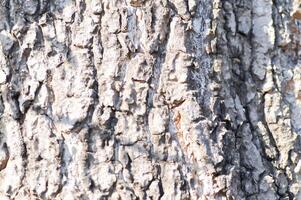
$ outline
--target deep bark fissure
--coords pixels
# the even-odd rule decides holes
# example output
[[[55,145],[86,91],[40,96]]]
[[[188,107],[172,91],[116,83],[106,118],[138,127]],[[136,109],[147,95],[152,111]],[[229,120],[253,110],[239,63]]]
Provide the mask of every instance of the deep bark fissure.
[[[301,169],[300,138],[301,123],[297,120],[301,117],[300,44],[300,3],[296,0],[281,1],[275,0],[213,0],[153,0],[99,1],[95,0],[27,1],[4,0],[0,13],[0,199],[219,199],[301,199],[300,173]]]

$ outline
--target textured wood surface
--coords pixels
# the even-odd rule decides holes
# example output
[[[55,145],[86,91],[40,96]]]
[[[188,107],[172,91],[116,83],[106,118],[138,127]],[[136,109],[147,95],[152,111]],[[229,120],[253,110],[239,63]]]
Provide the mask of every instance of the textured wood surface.
[[[30,200],[39,199],[85,200],[106,199],[163,199],[167,200],[180,199],[246,199],[250,200],[301,199],[301,47],[301,0],[55,0],[1,0],[0,17],[0,199]]]

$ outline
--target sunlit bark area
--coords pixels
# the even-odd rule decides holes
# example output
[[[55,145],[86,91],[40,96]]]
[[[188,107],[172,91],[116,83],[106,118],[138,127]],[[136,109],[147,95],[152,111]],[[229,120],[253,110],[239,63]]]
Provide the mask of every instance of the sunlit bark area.
[[[0,200],[28,200],[43,199],[74,200],[90,200],[103,199],[127,200],[131,199],[170,200],[194,199],[209,200],[243,199],[252,200],[301,199],[301,4],[300,0],[55,0],[0,0]]]

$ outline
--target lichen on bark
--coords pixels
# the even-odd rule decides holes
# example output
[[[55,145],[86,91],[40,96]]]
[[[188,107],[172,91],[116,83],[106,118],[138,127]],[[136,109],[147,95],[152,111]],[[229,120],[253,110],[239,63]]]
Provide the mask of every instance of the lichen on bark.
[[[91,0],[60,0],[56,1],[2,0],[0,10],[0,199],[185,199],[301,199],[301,160],[300,53],[301,12],[299,0]]]

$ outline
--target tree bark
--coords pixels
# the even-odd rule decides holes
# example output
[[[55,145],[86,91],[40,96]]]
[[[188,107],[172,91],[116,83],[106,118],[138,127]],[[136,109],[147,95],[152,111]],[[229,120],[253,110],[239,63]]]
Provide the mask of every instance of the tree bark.
[[[0,199],[60,199],[64,200],[125,199],[246,199],[250,200],[301,199],[301,48],[301,4],[300,0],[61,0],[54,1],[39,0],[1,0],[0,19]]]

